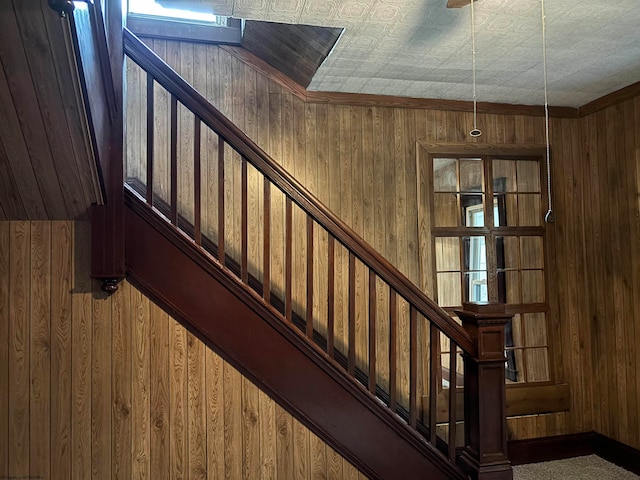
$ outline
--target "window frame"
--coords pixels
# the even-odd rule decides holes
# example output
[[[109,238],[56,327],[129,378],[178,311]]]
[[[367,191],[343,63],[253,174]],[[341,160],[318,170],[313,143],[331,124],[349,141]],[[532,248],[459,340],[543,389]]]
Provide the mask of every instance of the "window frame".
[[[554,343],[551,333],[549,313],[549,294],[548,290],[549,260],[545,226],[541,218],[539,226],[494,226],[494,200],[493,182],[489,180],[491,171],[490,165],[493,159],[521,160],[537,161],[539,166],[540,182],[539,192],[541,213],[547,200],[546,180],[545,146],[535,145],[463,144],[419,144],[417,159],[418,163],[418,202],[430,209],[427,222],[418,212],[418,222],[424,230],[428,230],[429,243],[425,243],[425,235],[421,235],[420,244],[428,248],[431,267],[425,266],[421,257],[421,272],[424,290],[437,299],[436,238],[449,236],[461,238],[472,236],[484,236],[487,247],[487,283],[493,286],[488,301],[497,301],[497,258],[494,238],[505,236],[525,237],[530,235],[542,238],[543,260],[542,267],[544,276],[544,302],[524,304],[520,296],[520,304],[507,304],[507,312],[512,314],[533,313],[541,313],[545,315],[547,361],[548,367],[548,380],[540,381],[532,381],[527,377],[525,382],[507,383],[509,388],[533,388],[551,384],[556,385],[556,367],[552,361],[554,357]],[[486,222],[483,227],[466,227],[460,218],[458,227],[435,227],[433,158],[483,158],[483,208]],[[536,347],[523,345],[514,349],[524,351]],[[449,313],[460,307],[446,307]],[[463,282],[461,274],[461,294],[463,294]],[[460,272],[464,270],[461,257]],[[456,194],[460,195],[460,188],[456,187]],[[519,263],[518,272],[523,267]]]

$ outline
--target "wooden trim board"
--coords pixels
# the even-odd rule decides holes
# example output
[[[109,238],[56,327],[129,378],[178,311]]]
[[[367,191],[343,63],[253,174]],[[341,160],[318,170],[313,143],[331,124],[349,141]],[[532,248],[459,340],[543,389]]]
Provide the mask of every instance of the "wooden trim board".
[[[507,417],[550,413],[566,411],[570,411],[570,391],[569,384],[533,385],[512,385],[506,388],[506,411]],[[439,424],[448,422],[449,389],[443,389],[438,395],[436,403],[436,420]],[[464,389],[458,388],[456,394],[456,420],[464,421]],[[429,396],[422,397],[424,411],[429,411]]]

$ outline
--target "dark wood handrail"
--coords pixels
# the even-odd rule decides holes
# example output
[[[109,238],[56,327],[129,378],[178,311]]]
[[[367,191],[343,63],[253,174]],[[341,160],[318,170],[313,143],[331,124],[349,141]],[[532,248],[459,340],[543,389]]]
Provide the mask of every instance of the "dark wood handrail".
[[[218,134],[241,155],[320,225],[339,241],[362,262],[414,307],[463,350],[474,356],[477,349],[469,333],[395,267],[371,247],[354,231],[324,206],[294,178],[283,169],[265,152],[181,77],[169,66],[131,32],[124,28],[124,45],[126,54],[200,119],[206,125]]]

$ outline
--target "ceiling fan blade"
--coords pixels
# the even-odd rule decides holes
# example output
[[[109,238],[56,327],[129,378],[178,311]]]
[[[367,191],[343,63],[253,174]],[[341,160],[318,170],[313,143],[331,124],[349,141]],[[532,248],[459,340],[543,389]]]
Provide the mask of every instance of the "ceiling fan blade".
[[[447,3],[447,8],[461,8],[466,6],[469,5],[471,0],[448,0]]]

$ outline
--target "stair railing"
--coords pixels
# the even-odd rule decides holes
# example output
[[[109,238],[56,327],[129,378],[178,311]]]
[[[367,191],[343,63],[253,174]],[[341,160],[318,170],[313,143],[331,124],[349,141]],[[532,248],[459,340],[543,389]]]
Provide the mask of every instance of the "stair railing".
[[[507,478],[511,471],[506,457],[506,430],[504,410],[504,324],[508,316],[494,306],[465,305],[465,311],[457,312],[464,326],[457,322],[311,194],[304,187],[133,34],[124,29],[125,53],[140,69],[135,74],[147,100],[126,115],[140,115],[138,124],[128,123],[127,138],[129,157],[135,156],[128,143],[136,143],[135,155],[145,160],[129,170],[133,177],[129,187],[137,191],[140,198],[239,280],[254,291],[288,323],[396,417],[454,463],[462,466],[474,478]],[[448,372],[448,396],[443,397],[443,363]],[[460,413],[457,391],[464,386],[464,415]],[[208,174],[205,186],[202,179],[205,169]],[[445,410],[444,420],[436,413]]]

